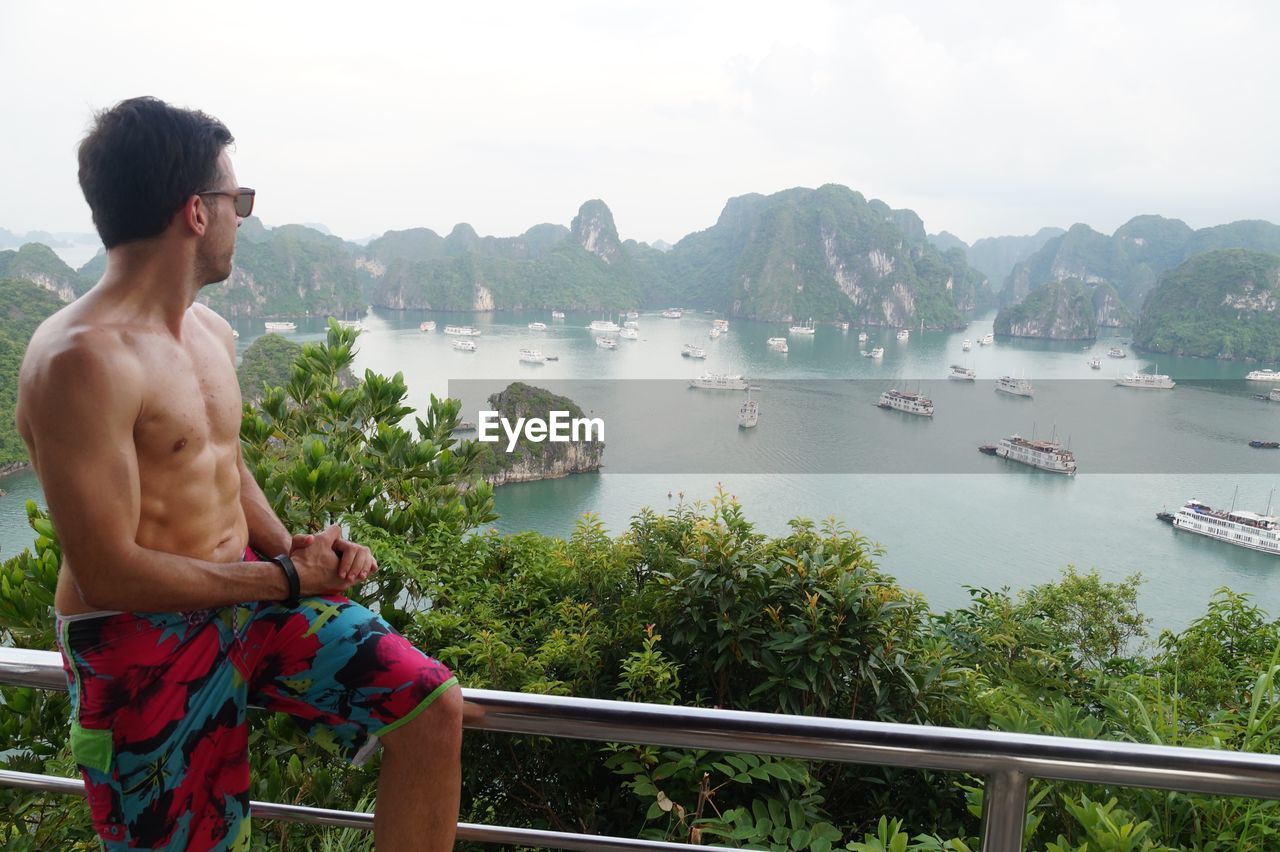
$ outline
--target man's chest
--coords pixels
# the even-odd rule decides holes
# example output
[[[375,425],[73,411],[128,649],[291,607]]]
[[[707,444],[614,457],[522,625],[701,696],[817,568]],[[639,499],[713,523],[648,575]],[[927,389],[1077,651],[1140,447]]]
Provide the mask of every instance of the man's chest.
[[[235,372],[224,349],[207,341],[192,341],[148,353],[148,381],[134,435],[140,462],[183,464],[186,460],[197,458],[212,448],[223,449],[237,443],[241,416],[240,395]]]

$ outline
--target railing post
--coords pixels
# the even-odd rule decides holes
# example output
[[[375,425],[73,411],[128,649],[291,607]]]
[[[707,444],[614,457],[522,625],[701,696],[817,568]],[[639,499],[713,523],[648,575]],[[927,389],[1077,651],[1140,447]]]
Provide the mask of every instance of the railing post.
[[[982,852],[1022,852],[1026,810],[1028,779],[1024,772],[1009,769],[994,772],[986,776],[984,789],[982,823],[983,833],[981,847]]]

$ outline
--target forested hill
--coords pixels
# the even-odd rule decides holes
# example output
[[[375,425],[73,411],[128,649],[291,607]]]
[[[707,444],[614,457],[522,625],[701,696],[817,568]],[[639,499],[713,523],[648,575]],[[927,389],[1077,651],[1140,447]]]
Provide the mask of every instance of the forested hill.
[[[1269,253],[1280,253],[1280,226],[1261,221],[1243,221],[1197,230],[1180,221],[1150,214],[1132,218],[1109,237],[1083,224],[1074,225],[1068,232],[1047,242],[1040,250],[1014,267],[1007,280],[1001,296],[1004,304],[1013,304],[1046,283],[1074,278],[1090,284],[1108,283],[1113,286],[1130,309],[1136,312],[1162,273],[1201,253],[1215,249],[1238,248]]]
[[[24,279],[54,294],[63,302],[68,302],[81,295],[91,287],[94,279],[86,278],[67,265],[51,248],[39,243],[28,243],[15,250],[0,251],[0,278]]]
[[[0,470],[27,461],[27,452],[14,423],[19,368],[28,343],[38,325],[62,306],[63,302],[52,292],[28,280],[0,276]]]
[[[1280,361],[1280,256],[1240,249],[1205,251],[1165,274],[1146,299],[1134,331],[1134,346],[1153,352],[1221,358]]]

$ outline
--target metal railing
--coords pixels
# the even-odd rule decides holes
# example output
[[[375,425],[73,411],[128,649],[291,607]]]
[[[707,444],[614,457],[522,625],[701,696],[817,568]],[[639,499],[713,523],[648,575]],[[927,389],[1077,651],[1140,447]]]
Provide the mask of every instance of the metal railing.
[[[914,725],[858,721],[466,689],[464,699],[484,711],[467,725],[474,730],[770,755],[811,760],[874,764],[967,773],[985,778],[981,848],[995,852],[1021,850],[1029,779],[1034,778],[1165,789],[1204,794],[1280,799],[1280,758],[1268,755]],[[688,845],[461,824],[458,839],[580,850],[689,850]],[[56,652],[0,648],[0,683],[65,690],[60,656]],[[356,828],[371,828],[372,815],[254,802],[253,816]],[[69,793],[83,790],[78,780],[0,772],[0,784]]]

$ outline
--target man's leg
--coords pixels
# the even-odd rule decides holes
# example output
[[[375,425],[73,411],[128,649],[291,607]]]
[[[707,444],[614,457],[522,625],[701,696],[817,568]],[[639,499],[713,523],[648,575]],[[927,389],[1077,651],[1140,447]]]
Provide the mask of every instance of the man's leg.
[[[443,851],[453,849],[459,806],[461,776],[460,763],[463,705],[461,689],[454,684],[410,721],[379,738],[383,746],[375,812],[375,843],[377,849],[392,852],[403,850]]]

